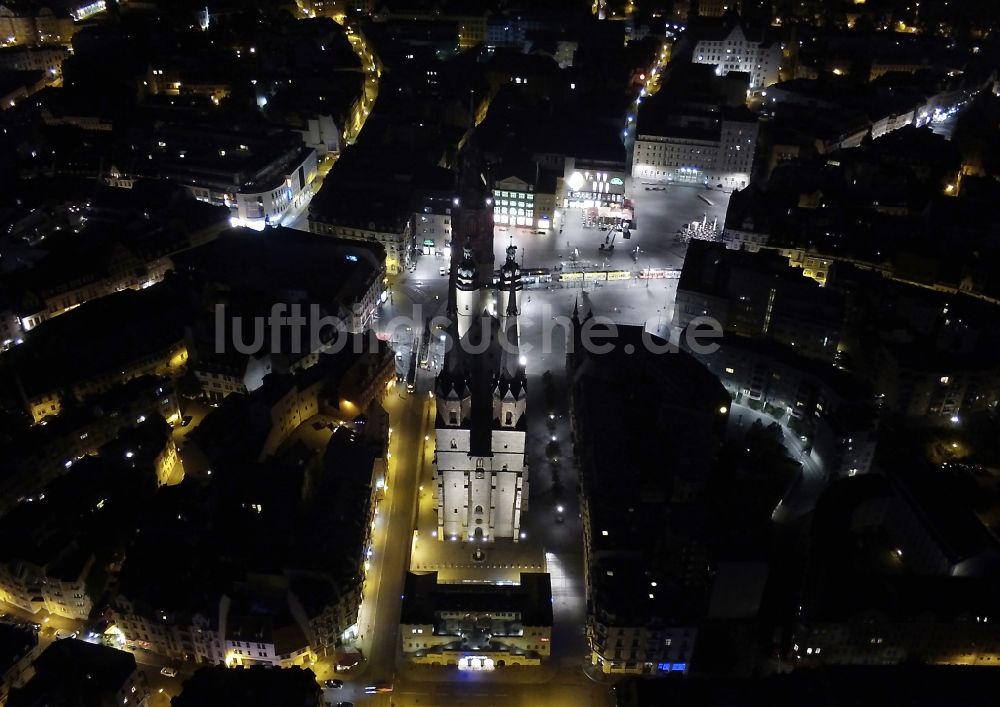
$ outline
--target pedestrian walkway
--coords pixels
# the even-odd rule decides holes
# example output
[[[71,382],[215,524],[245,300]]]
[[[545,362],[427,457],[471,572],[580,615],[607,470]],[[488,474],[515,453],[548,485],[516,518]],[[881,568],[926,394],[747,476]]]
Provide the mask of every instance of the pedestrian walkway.
[[[508,540],[500,540],[490,543],[476,543],[445,540],[439,541],[423,531],[414,545],[411,563],[411,571],[420,572],[438,571],[438,581],[444,583],[480,583],[519,582],[521,572],[546,572],[545,561],[541,550],[528,544],[514,543]],[[483,561],[474,560],[473,555],[477,549],[483,552]]]

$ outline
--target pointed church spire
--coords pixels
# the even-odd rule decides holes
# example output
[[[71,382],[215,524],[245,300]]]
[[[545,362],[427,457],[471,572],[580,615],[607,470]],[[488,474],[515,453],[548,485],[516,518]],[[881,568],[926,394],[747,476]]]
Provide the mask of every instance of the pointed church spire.
[[[446,309],[446,313],[450,320],[457,318],[457,309],[456,274],[456,268],[452,264],[449,271],[448,289]]]
[[[506,313],[508,317],[516,317],[519,313],[517,303],[515,283],[512,281],[509,288],[509,294],[507,304]]]
[[[517,301],[516,296],[516,283],[512,280],[509,285],[506,313],[504,324],[504,349],[502,353],[501,377],[506,378],[508,383],[522,377],[524,372],[520,360]]]

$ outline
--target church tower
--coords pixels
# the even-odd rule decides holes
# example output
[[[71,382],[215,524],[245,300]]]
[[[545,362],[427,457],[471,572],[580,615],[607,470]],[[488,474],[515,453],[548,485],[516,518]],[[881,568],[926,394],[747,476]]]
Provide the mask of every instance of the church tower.
[[[461,338],[459,334],[459,319],[457,315],[457,291],[454,275],[450,284],[447,311],[448,325],[446,337],[447,349],[444,356],[444,364],[436,382],[436,391],[438,414],[442,424],[448,427],[457,427],[468,422],[471,416],[471,376],[461,349]]]
[[[521,276],[521,269],[516,260],[517,247],[511,244],[506,250],[506,260],[500,270],[499,287],[497,307],[497,312],[500,316],[501,326],[501,332],[506,331],[505,326],[509,308],[509,300],[513,300],[513,309],[520,313],[521,309],[521,300],[523,286]]]
[[[480,315],[481,303],[478,279],[478,268],[473,257],[471,246],[467,245],[463,250],[463,257],[457,266],[455,272],[455,280],[453,288],[456,293],[456,312],[458,323],[458,333],[459,339],[465,339],[474,319]]]
[[[501,363],[493,391],[493,416],[498,422],[501,429],[517,428],[526,410],[526,381],[525,368],[520,356],[517,306],[515,284],[511,281],[506,298],[507,308],[501,322]]]

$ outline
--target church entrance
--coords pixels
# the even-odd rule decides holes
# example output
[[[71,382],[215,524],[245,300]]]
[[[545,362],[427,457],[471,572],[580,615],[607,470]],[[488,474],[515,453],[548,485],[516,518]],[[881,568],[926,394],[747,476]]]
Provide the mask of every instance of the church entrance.
[[[483,541],[484,537],[483,529],[480,527],[476,527],[474,531],[473,537],[475,541]]]

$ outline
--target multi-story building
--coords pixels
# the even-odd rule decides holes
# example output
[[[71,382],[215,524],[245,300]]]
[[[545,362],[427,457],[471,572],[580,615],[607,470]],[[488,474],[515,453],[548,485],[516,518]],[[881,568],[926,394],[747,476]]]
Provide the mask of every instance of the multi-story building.
[[[179,424],[181,417],[177,395],[172,385],[165,379],[150,376],[137,378],[97,396],[83,400],[70,411],[51,420],[45,426],[37,425],[13,438],[1,454],[5,459],[5,473],[0,483],[0,511],[6,511],[23,498],[35,497],[51,482],[85,456],[95,454],[105,445],[115,439],[122,428],[158,416],[172,424]]]
[[[343,424],[335,429],[314,479],[304,483],[279,462],[236,461],[234,455],[214,456],[211,482],[227,485],[236,477],[253,476],[253,483],[237,482],[247,493],[224,490],[218,513],[235,513],[249,524],[245,531],[278,541],[208,547],[197,511],[186,504],[167,512],[174,527],[148,527],[129,549],[119,576],[119,591],[112,608],[121,642],[175,659],[248,667],[256,665],[287,667],[310,664],[317,656],[332,654],[358,635],[359,610],[364,596],[366,561],[371,555],[376,500],[385,489],[386,434],[358,422],[356,431]],[[255,410],[228,421],[233,426],[248,427],[257,414]],[[374,422],[387,416],[377,405],[366,409]],[[211,423],[213,436],[220,437],[220,420],[209,423],[211,416],[197,428]],[[287,518],[293,514],[298,520],[290,536]],[[298,549],[304,541],[311,548],[303,554]],[[261,570],[262,565],[281,569]]]
[[[414,239],[416,246],[425,255],[442,255],[449,249],[453,232],[453,210],[457,193],[457,174],[450,169],[439,167],[431,167],[416,174],[414,178],[415,184],[413,209]]]
[[[618,327],[614,338],[598,320],[574,314],[572,335],[568,344],[568,368],[572,383],[572,416],[575,450],[581,469],[581,508],[588,615],[587,632],[591,663],[606,674],[642,674],[687,673],[700,627],[707,614],[711,583],[707,549],[698,529],[685,525],[685,510],[700,497],[728,418],[730,398],[719,382],[694,359],[636,327]],[[613,347],[599,352],[585,345],[588,331]]]
[[[188,350],[186,313],[176,305],[175,292],[166,282],[140,290],[125,290],[79,307],[38,327],[26,341],[12,352],[19,360],[17,379],[18,390],[27,410],[35,422],[60,414],[67,394],[78,400],[109,390],[115,386],[141,376],[150,375],[173,377],[181,375],[186,369]],[[78,345],[85,337],[90,342],[86,348]]]
[[[686,109],[679,109],[667,116],[644,116],[641,109],[633,153],[632,177],[636,178],[708,185],[732,189],[744,188],[749,184],[758,137],[758,118],[745,109],[691,107]]]
[[[144,414],[135,419],[136,426],[128,426],[121,429],[117,438],[105,451],[114,450],[115,456],[120,455],[137,463],[141,463],[151,468],[155,477],[157,487],[168,485],[179,459],[177,447],[172,436],[172,428],[159,416],[147,418]]]
[[[333,236],[344,239],[376,242],[385,249],[385,267],[388,274],[398,274],[410,265],[413,257],[414,243],[414,232],[413,213],[409,195],[388,191],[375,195],[368,190],[354,190],[337,188],[328,180],[325,184],[330,185],[319,192],[309,207],[309,228],[312,233]]]
[[[630,179],[624,160],[577,157],[566,156],[564,160],[563,189],[557,196],[557,202],[561,201],[563,207],[597,208],[602,214],[620,214],[629,192]]]
[[[331,352],[323,352],[315,365],[299,369],[293,374],[272,374],[267,376],[260,387],[246,395],[229,395],[191,434],[187,452],[203,454],[207,462],[228,457],[262,461],[275,452],[299,426],[317,414],[325,414],[351,421],[384,393],[387,384],[395,376],[395,362],[391,350],[385,343],[372,350],[363,350],[358,339],[351,338]]]
[[[781,44],[775,39],[767,37],[765,31],[752,29],[739,21],[733,24],[725,23],[695,34],[691,60],[695,63],[715,65],[717,76],[732,72],[742,72],[750,75],[750,91],[757,91],[778,82],[782,56]]]
[[[556,203],[556,174],[539,168],[536,162],[528,166],[519,167],[502,165],[496,172],[496,179],[493,189],[494,223],[501,226],[512,226],[525,228],[540,232],[546,232],[553,226]]]
[[[41,323],[90,302],[126,290],[141,290],[159,282],[173,266],[172,256],[181,251],[210,241],[229,225],[225,211],[195,202],[183,189],[165,182],[141,181],[129,190],[106,188],[97,190],[88,202],[70,205],[66,210],[67,219],[81,227],[80,243],[51,253],[32,268],[13,275],[8,281],[9,303],[3,319],[16,325],[7,329],[3,340],[22,338]],[[128,232],[128,236],[105,237],[106,230],[115,233]]]
[[[233,222],[260,230],[269,225],[278,225],[289,212],[305,204],[312,195],[312,185],[317,175],[317,151],[303,145],[300,134],[287,130],[253,133],[245,131],[166,125],[155,130],[151,149],[162,176],[188,188],[197,199],[230,208]]]
[[[151,697],[145,674],[138,670],[135,657],[130,653],[81,640],[66,639],[51,643],[33,664],[34,675],[21,687],[12,689],[8,707],[29,707],[40,704],[65,704],[80,700],[83,694],[95,704],[125,707],[146,707]]]
[[[81,621],[87,620],[93,607],[92,598],[88,595],[86,582],[94,560],[93,554],[78,548],[68,548],[52,557],[42,565],[22,560],[0,564],[0,600],[27,612],[34,614],[42,610],[54,615]]]
[[[831,478],[867,473],[872,465],[877,441],[878,420],[875,395],[861,380],[829,365],[805,358],[792,348],[773,341],[762,341],[728,334],[714,341],[719,347],[711,354],[691,353],[719,379],[737,403],[756,407],[793,426],[806,440],[811,457],[824,474]]]
[[[158,655],[175,659],[217,664],[225,660],[224,643],[218,632],[218,614],[221,606],[229,606],[217,598],[215,605],[206,604],[201,612],[197,607],[185,612],[165,603],[154,607],[149,606],[126,587],[116,596],[112,612],[115,623],[115,634],[119,636],[124,647],[128,649],[142,648]]]
[[[270,617],[244,616],[237,617],[229,615],[225,625],[225,661],[227,666],[236,667],[266,666],[271,667],[289,668],[295,665],[308,665],[315,661],[315,655],[312,651],[309,641],[301,627],[292,621],[285,626],[276,627]]]
[[[336,238],[319,238],[298,230],[276,227],[265,240],[248,229],[232,229],[214,241],[175,257],[178,268],[192,271],[219,290],[227,292],[228,307],[215,310],[218,318],[258,315],[269,320],[274,303],[285,305],[281,316],[290,316],[294,306],[305,320],[295,333],[285,333],[276,347],[272,336],[248,353],[260,356],[264,353],[306,355],[317,352],[322,326],[335,323],[349,333],[360,333],[372,326],[379,308],[386,299],[384,251],[379,244]],[[234,350],[230,342],[213,342],[227,352]],[[248,322],[243,325],[244,337],[251,339]],[[264,306],[250,307],[243,302],[266,302]]]
[[[32,627],[4,624],[0,624],[0,707],[6,706],[11,688],[20,687],[34,675],[32,665],[41,653],[41,646],[38,640],[38,635]]]
[[[45,45],[56,44],[69,45],[73,36],[81,26],[76,23],[106,10],[106,0],[79,0],[78,2],[20,3],[11,3],[0,5],[0,43],[7,46],[16,45]]]
[[[909,337],[902,341],[886,337],[876,349],[873,363],[876,385],[890,408],[909,418],[925,418],[941,422],[956,421],[963,413],[993,408],[1000,400],[1000,367],[993,355],[982,347],[977,350],[961,352],[929,349],[915,350],[914,339]]]
[[[456,665],[459,670],[489,671],[495,668],[514,665],[538,665],[550,656],[552,622],[552,596],[549,574],[521,572],[519,584],[513,585],[438,584],[436,571],[418,574],[407,573],[402,612],[399,628],[404,657],[414,663],[429,665]]]
[[[690,243],[679,281],[672,325],[682,330],[699,317],[711,317],[724,331],[748,337],[769,338],[790,346],[799,354],[829,362],[835,362],[844,326],[844,301],[840,293],[822,287],[812,279],[804,277],[799,269],[789,266],[784,258],[776,254],[728,250],[724,244],[695,240]]]
[[[487,38],[487,15],[466,15],[442,15],[441,20],[446,21],[452,21],[458,24],[458,43],[459,49],[467,49],[486,42]]]
[[[8,47],[0,48],[0,68],[21,71],[43,71],[50,81],[61,77],[62,64],[69,52],[66,48],[57,46],[46,46],[42,47]]]
[[[500,272],[497,311],[504,313],[499,317],[484,315],[486,304],[478,284],[478,271],[470,248],[465,249],[464,256],[454,272],[448,306],[450,346],[446,352],[444,366],[436,381],[437,402],[435,475],[438,516],[437,538],[441,541],[458,539],[486,543],[501,538],[520,540],[521,515],[527,509],[529,483],[525,452],[527,390],[524,363],[518,353],[518,305],[521,287],[521,272],[515,258],[516,247],[511,246]],[[474,354],[466,351],[468,336],[478,337],[477,331],[489,337],[490,350]],[[506,344],[501,347],[499,336],[505,337]]]
[[[848,479],[832,486],[820,500],[813,521],[810,558],[795,627],[789,643],[789,657],[799,665],[885,665],[907,663],[990,666],[1000,657],[1000,630],[995,617],[996,569],[1000,551],[995,538],[969,509],[957,506],[936,468],[930,470],[908,460],[889,474]]]

